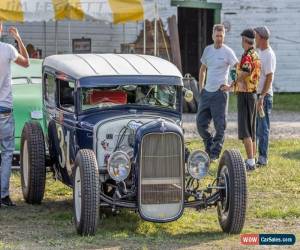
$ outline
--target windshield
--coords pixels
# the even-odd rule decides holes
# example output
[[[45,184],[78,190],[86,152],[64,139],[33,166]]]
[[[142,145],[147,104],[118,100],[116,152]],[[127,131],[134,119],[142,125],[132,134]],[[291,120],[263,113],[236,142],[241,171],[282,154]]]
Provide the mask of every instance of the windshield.
[[[179,86],[154,84],[156,85],[129,85],[121,86],[101,87],[81,88],[81,110],[85,111],[91,109],[99,108],[99,109],[121,105],[130,105],[149,106],[153,107],[169,109],[174,110],[178,110],[179,104]]]

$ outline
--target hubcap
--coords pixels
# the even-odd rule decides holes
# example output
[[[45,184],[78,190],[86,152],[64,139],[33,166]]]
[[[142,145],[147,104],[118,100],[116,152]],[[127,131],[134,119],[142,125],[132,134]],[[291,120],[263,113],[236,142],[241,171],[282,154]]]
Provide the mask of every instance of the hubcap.
[[[228,217],[227,216],[229,209],[229,195],[228,191],[229,179],[229,175],[227,166],[223,166],[220,172],[220,180],[219,185],[225,187],[225,189],[221,190],[221,199],[222,199],[219,203],[220,213],[221,211],[222,216]]]
[[[79,224],[81,217],[81,179],[80,170],[78,166],[77,165],[76,170],[75,176],[74,191],[75,207],[76,219]]]
[[[29,164],[28,149],[28,145],[27,140],[24,141],[23,154],[23,180],[26,188],[28,185],[29,168]]]

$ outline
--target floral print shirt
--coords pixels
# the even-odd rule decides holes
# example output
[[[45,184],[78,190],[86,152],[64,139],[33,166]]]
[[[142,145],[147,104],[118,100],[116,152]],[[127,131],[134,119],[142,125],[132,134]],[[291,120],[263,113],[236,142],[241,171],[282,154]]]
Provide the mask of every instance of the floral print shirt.
[[[261,68],[260,60],[257,52],[256,52],[254,48],[250,48],[249,50],[245,52],[242,56],[241,61],[237,68],[237,75],[241,74],[241,72],[245,72],[250,73],[250,75],[246,77],[244,83],[237,83],[235,86],[235,92],[244,92],[255,93],[257,89],[259,83]]]

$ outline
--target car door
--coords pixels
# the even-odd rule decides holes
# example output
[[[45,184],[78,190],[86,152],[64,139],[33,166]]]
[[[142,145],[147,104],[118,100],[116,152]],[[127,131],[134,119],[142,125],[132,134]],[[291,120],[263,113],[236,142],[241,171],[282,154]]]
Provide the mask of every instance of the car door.
[[[69,80],[61,75],[58,76],[54,73],[50,71],[46,71],[44,75],[44,90],[43,88],[44,96],[44,114],[45,124],[47,124],[47,131],[46,131],[48,142],[48,147],[53,169],[57,178],[67,185],[72,185],[72,169],[75,159],[75,151],[76,145],[75,130],[76,120],[74,100],[74,81]]]
[[[75,154],[77,150],[76,129],[77,118],[75,110],[75,81],[69,79],[61,78],[57,78],[57,89],[58,99],[57,106],[58,118],[56,122],[56,128],[59,145],[59,149],[60,153],[58,158],[62,180],[66,185],[72,185],[72,171],[74,166],[75,158]]]

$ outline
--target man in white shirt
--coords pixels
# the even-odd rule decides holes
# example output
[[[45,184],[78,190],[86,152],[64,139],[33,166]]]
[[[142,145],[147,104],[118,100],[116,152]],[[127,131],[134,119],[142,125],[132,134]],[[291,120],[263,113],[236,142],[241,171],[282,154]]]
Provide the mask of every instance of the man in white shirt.
[[[11,167],[13,154],[15,145],[14,144],[14,135],[15,125],[12,110],[13,112],[13,104],[11,80],[11,62],[14,61],[19,65],[23,67],[29,67],[29,59],[28,54],[20,36],[17,29],[14,27],[9,27],[9,33],[18,43],[20,54],[12,45],[0,42],[0,140],[1,162],[1,205],[8,206],[16,206],[11,200],[9,194],[9,184],[11,172]],[[2,21],[0,21],[0,37],[2,34],[3,28]]]
[[[228,76],[230,67],[236,67],[238,60],[233,50],[224,44],[225,32],[224,25],[218,24],[213,26],[213,35],[212,35],[214,43],[206,47],[201,58],[201,65],[199,73],[200,99],[197,117],[197,125],[198,131],[204,142],[206,151],[209,155],[211,160],[213,161],[218,159],[224,142],[224,136],[226,127],[228,103],[228,92],[224,90],[224,86],[228,86]],[[213,120],[216,133],[212,135],[209,128],[212,119]]]
[[[270,116],[272,108],[273,102],[273,91],[272,86],[274,78],[274,74],[276,69],[276,56],[269,43],[270,33],[269,29],[265,26],[255,28],[256,36],[255,34],[256,44],[261,62],[261,75],[259,84],[258,89],[258,100],[257,107],[258,111],[262,114],[264,113],[264,116],[257,116],[257,143],[258,151],[259,155],[257,163],[258,166],[266,166],[268,162],[269,132],[270,134]],[[263,110],[264,112],[260,112]]]

